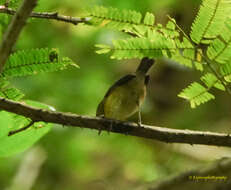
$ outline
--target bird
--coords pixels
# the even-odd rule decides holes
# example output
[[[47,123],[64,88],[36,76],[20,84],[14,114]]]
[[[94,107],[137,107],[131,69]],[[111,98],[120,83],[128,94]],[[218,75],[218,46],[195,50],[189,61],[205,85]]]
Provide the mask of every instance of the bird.
[[[96,116],[110,119],[121,120],[125,120],[137,112],[138,112],[138,125],[141,125],[141,106],[144,101],[146,94],[146,90],[149,80],[149,75],[146,75],[148,71],[154,63],[155,60],[144,57],[141,61],[139,65],[134,74],[128,74],[121,78],[110,87],[106,93],[104,97],[97,107]]]

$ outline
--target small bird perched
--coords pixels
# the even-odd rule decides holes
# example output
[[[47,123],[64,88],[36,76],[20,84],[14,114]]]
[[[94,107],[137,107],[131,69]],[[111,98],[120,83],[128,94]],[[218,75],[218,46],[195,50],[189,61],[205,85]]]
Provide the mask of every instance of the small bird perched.
[[[99,104],[97,109],[96,116],[119,120],[124,120],[132,115],[138,111],[139,115],[139,120],[138,124],[141,124],[141,119],[140,108],[143,102],[146,95],[146,87],[149,81],[149,76],[146,74],[150,68],[154,63],[154,59],[143,58],[135,73],[127,75],[123,77],[110,87],[103,99]]]

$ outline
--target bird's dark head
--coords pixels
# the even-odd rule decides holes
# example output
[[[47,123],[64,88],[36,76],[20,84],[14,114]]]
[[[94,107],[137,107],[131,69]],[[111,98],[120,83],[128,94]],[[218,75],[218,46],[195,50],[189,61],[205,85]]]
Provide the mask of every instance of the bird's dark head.
[[[136,71],[136,73],[139,73],[146,74],[151,67],[154,63],[154,59],[150,59],[146,57],[144,57],[141,61],[141,62]]]

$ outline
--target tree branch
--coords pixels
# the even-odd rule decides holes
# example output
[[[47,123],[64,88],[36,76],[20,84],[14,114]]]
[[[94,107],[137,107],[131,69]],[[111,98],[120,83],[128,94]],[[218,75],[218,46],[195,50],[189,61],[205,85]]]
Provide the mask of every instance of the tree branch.
[[[188,190],[208,189],[212,190],[223,189],[230,189],[231,165],[231,158],[223,158],[208,166],[203,168],[191,170],[168,178],[160,181],[153,182],[153,185],[148,185],[149,187],[144,189],[153,190],[184,190],[186,186]]]
[[[88,17],[74,17],[62,15],[58,14],[58,12],[32,12],[30,15],[30,17],[45,19],[61,21],[68,23],[70,23],[76,25],[80,23],[84,23],[89,21],[92,18]],[[0,6],[0,13],[4,13],[8,14],[13,15],[17,12],[16,11],[10,8],[2,6],[1,8]]]
[[[13,46],[17,40],[20,33],[22,29],[26,22],[26,20],[30,15],[33,9],[36,5],[37,0],[24,0],[23,2],[16,13],[15,14],[10,23],[5,33],[4,34],[2,42],[0,46],[0,72],[1,72],[6,61],[10,53]],[[1,8],[4,7],[6,6],[1,6]]]
[[[45,110],[43,109],[34,108],[23,103],[16,102],[11,100],[7,100],[3,98],[0,98],[0,109],[30,118],[31,120],[36,122],[41,121],[69,126],[81,127],[86,128],[100,130],[108,131],[110,129],[111,132],[119,133],[134,136],[141,137],[149,139],[153,139],[169,143],[180,143],[197,144],[210,145],[231,147],[231,137],[229,134],[208,132],[185,130],[172,129],[153,126],[144,125],[138,126],[134,123],[107,119],[96,117],[83,116],[71,113],[65,113]]]

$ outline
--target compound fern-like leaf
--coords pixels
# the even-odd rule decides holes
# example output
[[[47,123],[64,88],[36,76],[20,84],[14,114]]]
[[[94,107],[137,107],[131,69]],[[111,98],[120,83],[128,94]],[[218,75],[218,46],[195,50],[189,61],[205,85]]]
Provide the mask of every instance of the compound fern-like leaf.
[[[148,57],[152,58],[163,57],[163,56],[168,54],[168,52],[175,51],[176,47],[173,40],[169,39],[167,39],[164,37],[158,34],[155,38],[131,38],[123,40],[117,40],[113,41],[113,47],[110,48],[113,53],[111,57],[111,58],[116,59],[122,59],[137,58]],[[98,53],[104,53],[109,51],[109,47],[105,45],[104,50],[98,51]]]
[[[122,10],[122,11],[115,8],[110,7],[108,8],[101,6],[96,6],[94,7],[89,9],[88,12],[89,16],[93,19],[90,20],[91,24],[96,25],[106,26],[111,28],[115,28],[119,30],[129,30],[134,26],[132,25],[137,25],[141,24],[142,18],[142,17],[141,13],[135,11],[129,10]],[[150,15],[148,19],[148,17],[146,18],[146,22],[150,22]]]
[[[192,29],[190,34],[191,38],[194,42],[198,44],[201,43],[209,43],[211,39],[214,39],[221,32],[224,27],[224,24],[226,20],[229,16],[231,9],[231,4],[230,0],[203,0],[203,1],[198,14],[193,24],[192,25]]]
[[[185,99],[189,101],[192,108],[194,108],[199,105],[209,101],[210,100],[215,99],[215,96],[213,94],[209,93],[207,88],[206,88],[200,84],[196,82],[193,82],[193,83],[183,90],[178,96]]]
[[[212,42],[208,48],[207,51],[207,55],[210,59],[222,64],[224,64],[229,61],[230,61],[231,57],[231,20],[230,18],[225,24],[225,26],[222,32],[219,37],[212,41]]]
[[[143,23],[145,24],[143,25],[146,25],[153,26],[155,21],[155,18],[153,14],[148,12],[145,14],[145,15]]]
[[[21,91],[16,88],[12,87],[9,82],[4,79],[1,79],[0,82],[0,97],[17,101],[21,99],[22,99],[22,98],[24,95]]]
[[[68,66],[72,65],[78,67],[72,60],[66,57],[61,57],[56,49],[50,49],[46,48],[44,49],[40,49],[24,50],[11,54],[7,62],[4,67],[2,72],[1,77],[10,77],[23,76],[35,74],[42,72],[49,72],[66,69]]]
[[[166,35],[171,38],[178,36],[179,36],[179,34],[171,25],[170,27],[172,21],[170,20],[166,26],[167,27],[164,27],[160,24],[155,25],[155,16],[151,13],[147,12],[144,16],[139,12],[131,10],[120,10],[115,8],[109,7],[109,8],[101,6],[96,6],[90,9],[89,8],[87,17],[91,17],[91,20],[88,22],[93,25],[106,27],[129,33],[135,36],[142,37],[147,37],[147,31],[150,30],[154,30]]]
[[[222,76],[222,78],[223,76],[226,82],[231,82],[231,63],[230,62],[226,64],[225,64],[220,67],[220,72]]]
[[[208,90],[212,88],[213,87],[214,87],[220,90],[225,91],[225,87],[224,86],[221,82],[215,75],[211,73],[209,73],[205,74],[205,75],[201,77],[201,79],[207,87],[208,89]]]

